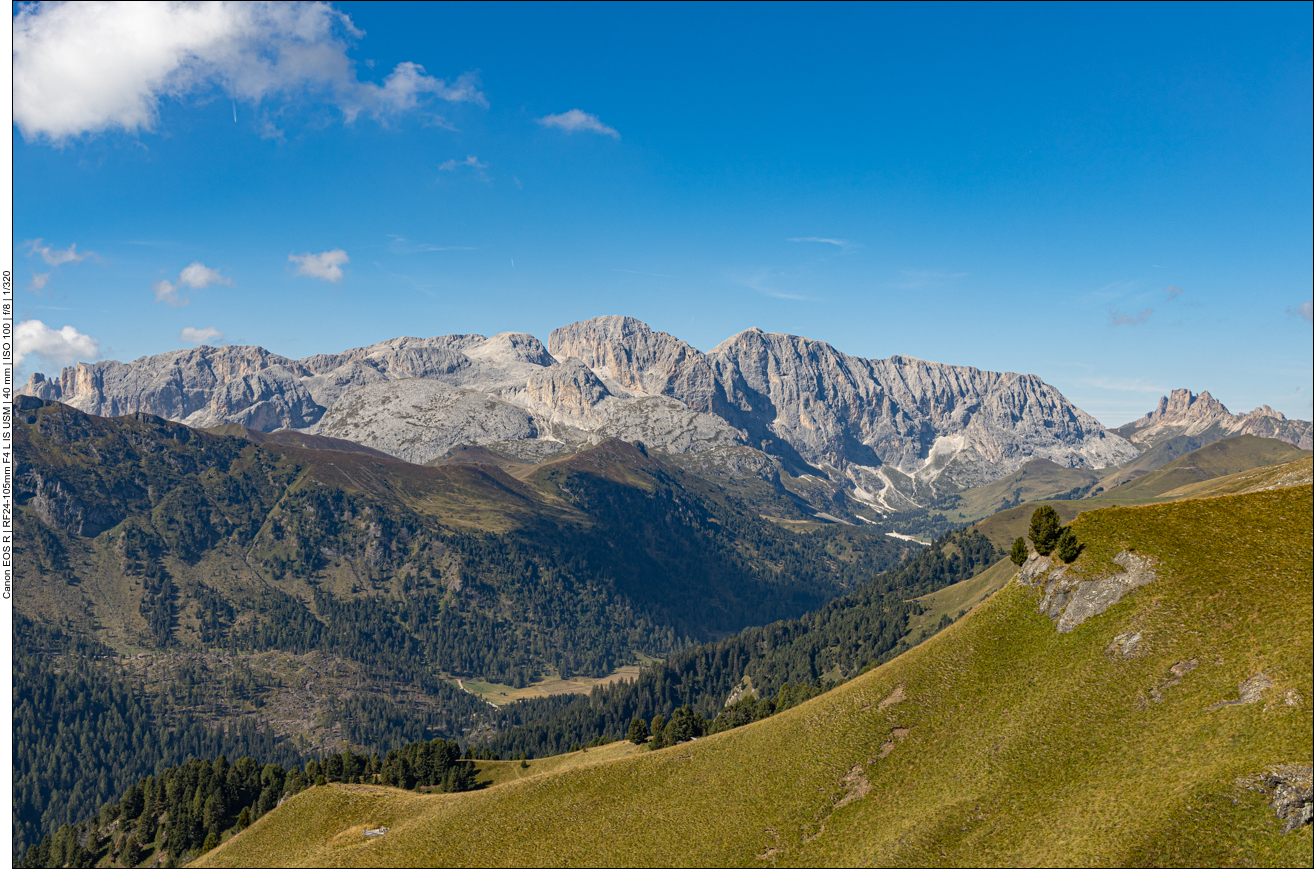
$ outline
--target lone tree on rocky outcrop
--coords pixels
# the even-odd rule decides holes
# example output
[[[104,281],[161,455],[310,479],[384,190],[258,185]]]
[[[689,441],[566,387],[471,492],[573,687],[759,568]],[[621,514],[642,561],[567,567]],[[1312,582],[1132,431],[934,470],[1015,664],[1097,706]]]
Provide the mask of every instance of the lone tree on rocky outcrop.
[[[1020,567],[1026,562],[1029,554],[1025,541],[1022,537],[1017,537],[1013,543],[1010,553],[1010,560],[1016,565]]]
[[[1037,553],[1043,556],[1048,556],[1057,544],[1061,533],[1061,520],[1054,508],[1048,505],[1043,505],[1034,512],[1031,519],[1028,535]]]
[[[1064,527],[1061,532],[1054,550],[1056,556],[1065,564],[1075,561],[1084,547],[1078,540],[1075,533],[1071,527]]]
[[[636,745],[642,745],[647,741],[650,735],[648,724],[643,719],[635,717],[632,721],[629,727],[627,737],[629,741]]]

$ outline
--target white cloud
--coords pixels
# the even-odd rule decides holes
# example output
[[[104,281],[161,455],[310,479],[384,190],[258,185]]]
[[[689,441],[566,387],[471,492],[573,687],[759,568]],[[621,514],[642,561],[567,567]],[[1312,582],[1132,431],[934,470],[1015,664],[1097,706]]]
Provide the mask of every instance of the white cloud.
[[[231,284],[231,279],[222,276],[220,272],[210,268],[198,261],[194,261],[180,272],[177,283],[162,279],[151,286],[156,302],[164,302],[176,307],[184,306],[190,304],[190,299],[178,293],[183,286],[200,289],[213,284]]]
[[[13,118],[26,139],[59,143],[71,137],[117,129],[133,133],[154,128],[161,99],[206,96],[217,89],[232,99],[257,104],[275,99],[318,98],[337,106],[350,123],[363,113],[382,120],[417,107],[426,94],[451,102],[487,103],[473,74],[467,73],[450,83],[427,75],[418,63],[400,62],[380,84],[360,81],[346,52],[352,41],[363,36],[347,16],[323,2],[181,3],[83,3],[34,3],[19,7],[13,19]]]
[[[77,253],[75,243],[65,250],[53,249],[49,246],[42,246],[43,239],[36,239],[26,243],[31,254],[40,254],[47,264],[56,267],[66,263],[77,263],[90,256],[95,256],[92,252]]]
[[[34,273],[30,289],[38,292],[44,288],[54,273]]]
[[[231,284],[231,279],[223,277],[218,271],[207,267],[198,261],[195,261],[182,270],[179,277],[179,283],[198,289],[203,288],[212,283]]]
[[[611,136],[617,139],[621,138],[617,130],[605,124],[595,115],[584,112],[576,108],[560,114],[546,116],[538,119],[538,123],[547,127],[556,127],[571,133],[578,131],[586,131]]]
[[[1287,313],[1293,316],[1299,317],[1309,322],[1314,322],[1314,302],[1309,301],[1305,301],[1296,306],[1287,308]]]
[[[27,320],[18,324],[15,329],[15,367],[22,367],[28,356],[35,355],[47,363],[57,367],[68,365],[79,359],[94,359],[99,353],[99,342],[67,325],[58,330],[52,329],[39,320]]]
[[[450,159],[439,165],[439,170],[444,171],[453,171],[459,167],[466,167],[474,169],[477,171],[487,168],[488,164],[479,162],[477,158],[472,155],[468,155],[466,159],[459,162],[454,159]]]
[[[178,295],[178,288],[169,281],[163,279],[153,284],[151,288],[157,302],[165,302],[176,307],[184,306],[190,303],[190,299]]]
[[[215,339],[223,339],[224,333],[216,328],[212,327],[201,328],[189,327],[185,327],[179,334],[179,339],[187,343],[200,344],[209,344]]]
[[[296,274],[312,277],[336,283],[340,282],[343,276],[342,265],[350,261],[345,251],[339,249],[335,249],[316,254],[308,253],[301,255],[289,255],[289,262],[297,263]]]

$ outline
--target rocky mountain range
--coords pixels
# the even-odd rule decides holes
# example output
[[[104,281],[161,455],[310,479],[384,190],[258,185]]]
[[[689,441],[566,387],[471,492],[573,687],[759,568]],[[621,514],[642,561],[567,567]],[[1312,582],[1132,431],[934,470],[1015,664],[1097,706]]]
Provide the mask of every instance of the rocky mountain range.
[[[1168,440],[1184,436],[1206,443],[1232,436],[1246,434],[1283,441],[1304,450],[1314,449],[1313,425],[1309,421],[1293,420],[1265,405],[1245,414],[1233,414],[1207,391],[1195,394],[1186,389],[1178,389],[1160,398],[1156,408],[1141,418],[1116,429],[1119,434],[1144,448],[1151,447]]]
[[[1237,417],[1208,395],[1177,390],[1142,420],[1111,432],[1035,375],[994,372],[900,356],[872,360],[848,355],[824,342],[751,328],[729,338],[707,353],[630,317],[603,316],[554,329],[547,346],[527,333],[399,338],[340,353],[290,359],[253,346],[200,347],[120,362],[77,363],[52,380],[35,373],[21,393],[59,401],[100,417],[145,412],[200,428],[235,422],[259,431],[288,429],[349,440],[419,464],[432,461],[465,444],[479,444],[532,461],[614,436],[675,456],[713,457],[754,451],[794,478],[824,478],[880,512],[899,510],[940,492],[981,485],[1009,474],[1031,459],[1043,458],[1065,467],[1100,468],[1124,463],[1169,433],[1210,427],[1221,434],[1253,433],[1309,448],[1310,426],[1265,408]]]

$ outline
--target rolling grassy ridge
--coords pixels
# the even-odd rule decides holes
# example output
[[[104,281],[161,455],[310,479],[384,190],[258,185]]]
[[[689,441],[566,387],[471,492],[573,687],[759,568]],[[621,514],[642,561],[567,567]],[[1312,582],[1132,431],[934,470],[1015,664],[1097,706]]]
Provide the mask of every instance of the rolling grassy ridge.
[[[1065,635],[1037,610],[1038,591],[1012,581],[955,624],[911,651],[803,705],[752,725],[670,748],[595,763],[586,754],[555,762],[562,768],[467,794],[429,796],[364,785],[310,788],[198,861],[196,865],[654,865],[990,865],[1311,865],[1311,827],[1286,834],[1264,797],[1237,782],[1280,763],[1310,764],[1314,743],[1311,714],[1314,602],[1312,489],[1306,485],[1250,494],[1084,512],[1073,525],[1087,548],[1070,570],[1091,579],[1117,570],[1111,559],[1125,548],[1155,560],[1158,579]],[[1240,683],[1262,672],[1271,684],[1254,703],[1214,707],[1237,697]],[[1134,630],[1142,635],[1139,657],[1114,654],[1114,637]],[[392,828],[385,836],[366,840],[362,831],[380,824]],[[1196,666],[1175,682],[1171,667],[1189,661]]]

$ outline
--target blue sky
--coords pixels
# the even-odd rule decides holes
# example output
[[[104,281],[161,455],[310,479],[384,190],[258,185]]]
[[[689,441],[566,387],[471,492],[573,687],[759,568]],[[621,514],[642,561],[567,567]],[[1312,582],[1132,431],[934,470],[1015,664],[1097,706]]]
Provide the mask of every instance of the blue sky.
[[[258,344],[293,358],[408,335],[525,330],[545,340],[554,326],[605,313],[632,314],[705,350],[745,327],[807,335],[859,356],[907,355],[989,369],[1037,373],[1110,426],[1143,415],[1168,388],[1208,389],[1237,413],[1265,403],[1294,417],[1312,417],[1312,259],[1311,4],[1051,6],[445,5],[347,4],[222,8],[194,15],[15,5],[14,237],[20,321],[30,321],[23,370],[52,373],[72,359],[129,359],[206,342]]]

